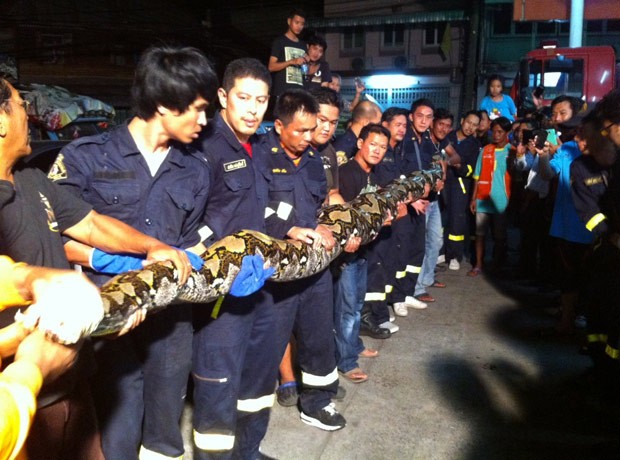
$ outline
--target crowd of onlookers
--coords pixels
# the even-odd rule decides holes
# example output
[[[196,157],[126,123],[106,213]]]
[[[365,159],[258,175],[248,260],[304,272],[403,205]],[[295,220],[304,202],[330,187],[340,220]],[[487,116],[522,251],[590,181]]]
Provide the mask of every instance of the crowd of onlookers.
[[[355,100],[345,102],[339,95],[341,80],[323,59],[327,43],[319,36],[303,42],[304,13],[296,10],[289,15],[287,33],[275,40],[267,67],[253,58],[229,62],[220,85],[206,56],[194,48],[159,46],[146,50],[138,63],[132,94],[136,117],[108,134],[79,139],[63,148],[48,175],[23,166],[21,161],[29,152],[26,102],[10,83],[0,79],[0,299],[2,308],[35,303],[0,333],[0,357],[14,359],[0,377],[0,398],[3,402],[0,458],[14,458],[24,444],[30,459],[147,459],[182,458],[184,450],[179,425],[190,374],[193,385],[193,455],[199,459],[266,458],[259,450],[274,403],[299,407],[302,422],[329,432],[347,425],[334,403],[346,396],[338,377],[360,384],[370,377],[360,366],[360,358],[378,358],[379,351],[365,346],[360,336],[387,339],[400,330],[396,319],[435,302],[433,289],[450,288],[440,279],[442,270],[465,270],[468,277],[507,273],[508,227],[520,230],[516,276],[557,285],[562,293],[556,334],[572,334],[576,324],[587,323],[588,353],[609,378],[617,376],[619,352],[620,191],[617,153],[620,146],[620,92],[611,92],[593,108],[570,96],[558,96],[549,105],[520,113],[503,89],[501,77],[492,76],[480,108],[456,116],[427,99],[417,99],[407,108],[382,108],[364,97],[364,84],[357,80]],[[259,254],[246,254],[228,294],[206,305],[178,304],[152,316],[142,309],[132,313],[114,337],[86,339],[105,313],[95,290],[116,275],[155,262],[171,261],[179,284],[192,283],[191,270],[213,270],[200,256],[214,242],[243,229],[309,244],[318,252],[342,245],[342,253],[324,270],[306,278],[280,283],[269,281],[275,267],[265,267]],[[317,217],[327,206],[346,205],[362,193],[372,193],[407,175],[440,166],[444,177],[390,212],[376,238],[364,246],[356,233],[340,243]],[[274,123],[271,132],[255,135],[271,103]],[[340,119],[349,118],[345,133],[334,136]],[[71,263],[80,265],[90,280],[68,270]],[[216,115],[207,125],[207,107],[219,103]],[[118,284],[126,295],[132,295],[132,286]],[[484,256],[491,239],[492,257]]]

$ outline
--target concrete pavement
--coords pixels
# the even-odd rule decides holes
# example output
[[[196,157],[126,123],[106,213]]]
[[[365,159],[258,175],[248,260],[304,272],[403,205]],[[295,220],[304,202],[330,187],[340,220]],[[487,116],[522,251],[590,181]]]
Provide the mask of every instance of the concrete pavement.
[[[499,282],[482,275],[474,279],[465,276],[470,264],[464,263],[459,271],[445,271],[436,278],[448,284],[448,288],[429,291],[438,299],[425,310],[409,310],[408,317],[396,319],[401,330],[386,340],[364,339],[366,345],[381,350],[378,359],[360,359],[360,366],[371,375],[367,382],[356,384],[340,379],[347,391],[346,398],[335,405],[348,421],[345,429],[334,432],[325,432],[301,423],[297,408],[274,407],[268,433],[261,448],[264,454],[281,460],[312,459],[584,459],[620,458],[619,411],[602,396],[600,386],[588,376],[589,359],[578,352],[582,336],[568,338],[540,337],[539,329],[553,326],[555,320],[544,313],[543,308],[555,305],[557,294],[514,282]]]

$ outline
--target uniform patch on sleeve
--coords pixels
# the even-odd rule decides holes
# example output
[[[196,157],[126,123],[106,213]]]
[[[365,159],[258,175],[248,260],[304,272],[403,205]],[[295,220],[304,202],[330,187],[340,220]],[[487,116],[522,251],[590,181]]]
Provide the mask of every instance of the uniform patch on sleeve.
[[[206,226],[201,227],[198,231],[200,237],[200,241],[203,242],[208,239],[212,234],[213,236],[213,232],[208,226],[204,225]]]
[[[228,172],[244,168],[248,167],[247,166],[245,158],[231,162],[225,163],[223,165],[225,172]]]
[[[347,163],[348,159],[345,151],[337,151],[336,154],[337,162],[338,166],[340,166],[346,163]]]
[[[61,153],[57,155],[57,156],[48,174],[48,179],[55,181],[61,180],[63,179],[67,179],[67,172],[66,168],[64,164],[64,155]]]

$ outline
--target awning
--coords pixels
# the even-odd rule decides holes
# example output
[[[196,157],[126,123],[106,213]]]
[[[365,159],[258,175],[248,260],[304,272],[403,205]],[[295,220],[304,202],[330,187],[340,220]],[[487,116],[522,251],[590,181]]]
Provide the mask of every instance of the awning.
[[[335,28],[365,26],[375,26],[397,24],[410,24],[440,22],[467,20],[469,19],[463,10],[451,10],[447,11],[421,12],[402,14],[383,15],[373,16],[356,16],[325,18],[312,18],[307,21],[306,26],[316,28]]]

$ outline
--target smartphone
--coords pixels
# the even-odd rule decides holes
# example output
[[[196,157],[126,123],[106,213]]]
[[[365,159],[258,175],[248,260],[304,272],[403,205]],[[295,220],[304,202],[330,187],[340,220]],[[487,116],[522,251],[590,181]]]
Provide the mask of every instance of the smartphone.
[[[355,77],[354,81],[355,83],[356,84],[362,86],[363,84],[363,83],[360,77]]]
[[[547,139],[548,142],[553,145],[558,145],[558,138],[557,133],[555,129],[548,129],[546,130],[548,134]]]
[[[533,140],[533,130],[527,129],[523,129],[521,132],[521,136],[522,136],[521,140],[522,144],[527,146],[527,145],[532,138]]]
[[[540,98],[543,94],[545,89],[544,86],[540,85],[533,90],[533,94],[536,98]]]
[[[535,145],[537,149],[543,149],[548,135],[547,131],[542,129],[537,130],[533,131],[533,136],[536,138]]]

